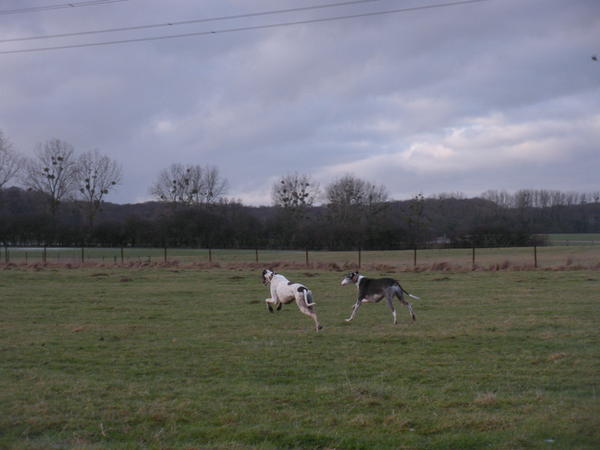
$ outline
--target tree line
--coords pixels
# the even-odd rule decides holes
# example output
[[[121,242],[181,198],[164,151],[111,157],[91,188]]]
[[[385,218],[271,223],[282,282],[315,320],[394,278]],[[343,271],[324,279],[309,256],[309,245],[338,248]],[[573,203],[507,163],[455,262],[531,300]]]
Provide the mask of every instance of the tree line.
[[[428,198],[420,195],[405,201],[390,200],[386,188],[348,174],[331,182],[323,188],[307,175],[295,173],[281,176],[272,186],[271,206],[252,207],[227,198],[228,182],[213,165],[174,164],[162,170],[148,190],[155,200],[133,205],[118,205],[105,200],[122,182],[122,170],[117,162],[95,150],[76,156],[73,147],[64,141],[53,139],[38,145],[33,158],[21,158],[0,131],[0,241],[3,245],[120,246],[311,249],[396,249],[432,246],[506,246],[540,244],[539,234],[563,232],[600,232],[600,193],[577,194],[543,190],[520,190],[513,194],[502,191],[488,191],[476,198],[467,198],[461,193],[443,194]]]

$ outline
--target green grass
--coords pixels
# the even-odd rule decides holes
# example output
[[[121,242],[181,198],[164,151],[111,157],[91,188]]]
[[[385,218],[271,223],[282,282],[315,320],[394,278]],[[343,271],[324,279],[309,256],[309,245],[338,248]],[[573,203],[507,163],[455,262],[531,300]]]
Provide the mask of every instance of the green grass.
[[[600,233],[556,233],[547,235],[548,240],[551,245],[574,245],[588,244],[592,243],[598,245],[596,244],[600,244]]]
[[[214,249],[210,251],[206,249],[167,249],[167,262],[185,264],[204,264],[209,262],[226,266],[238,264],[255,263],[266,265],[282,262],[298,265],[306,265],[306,251],[252,250],[232,250]],[[600,263],[600,245],[578,245],[572,244],[568,246],[556,246],[540,247],[536,248],[538,267],[547,267],[580,265],[593,268]],[[84,259],[86,263],[108,265],[162,263],[165,259],[164,249],[152,248],[125,248],[121,257],[121,248],[84,248]],[[495,248],[475,249],[475,264],[485,269],[494,266],[534,266],[534,247],[517,247],[513,248]],[[473,260],[472,249],[428,249],[417,251],[417,266],[424,267],[438,264],[446,264],[458,267],[471,268]],[[361,251],[360,256],[361,267],[384,265],[393,266],[400,270],[412,269],[414,265],[414,252],[410,250],[398,250],[394,251]],[[357,266],[359,262],[359,251],[308,251],[309,266],[314,267],[335,264],[342,267]],[[49,248],[46,252],[46,263],[55,265],[81,264],[81,249],[57,249]],[[18,264],[43,264],[43,249],[20,249],[9,249],[9,261]],[[4,252],[0,257],[1,263],[7,259]]]
[[[464,449],[476,448],[593,449],[600,447],[600,271],[421,272],[396,274],[406,289],[422,297],[413,302],[418,321],[410,322],[407,309],[399,309],[399,325],[393,326],[390,312],[384,304],[363,306],[352,323],[346,324],[356,289],[339,285],[342,272],[306,270],[285,272],[288,277],[311,286],[324,331],[315,334],[312,321],[291,305],[269,315],[264,304],[268,289],[260,284],[260,271],[156,268],[29,269],[14,267],[0,271],[0,448],[168,448],[269,449],[298,448],[378,449],[393,448]],[[395,274],[371,272],[373,276]]]

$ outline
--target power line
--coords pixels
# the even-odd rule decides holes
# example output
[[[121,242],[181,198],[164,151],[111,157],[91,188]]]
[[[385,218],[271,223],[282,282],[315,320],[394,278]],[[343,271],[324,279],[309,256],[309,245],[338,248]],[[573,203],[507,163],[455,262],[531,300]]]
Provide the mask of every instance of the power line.
[[[149,37],[127,39],[119,40],[67,45],[16,50],[0,51],[0,55],[7,54],[29,53],[45,51],[93,47],[162,40],[203,36],[236,32],[260,30],[317,23],[321,23],[365,17],[370,17],[403,13],[421,10],[450,7],[462,5],[486,2],[491,0],[464,0],[452,2],[435,4],[373,12],[304,20],[263,25],[249,26],[207,31]]]
[[[59,4],[43,6],[23,8],[8,10],[0,10],[0,15],[6,15],[24,13],[38,12],[50,10],[64,9],[71,8],[102,5],[108,4],[129,1],[127,0],[87,0],[89,1],[74,2]]]
[[[67,33],[6,39],[0,40],[0,43],[14,42],[55,38],[59,38],[79,36],[96,34],[118,32],[140,30],[164,27],[178,26],[211,22],[244,18],[248,18],[279,14],[337,7],[368,3],[378,2],[383,0],[355,0],[351,1],[346,1],[321,5],[274,10],[252,13],[198,19],[134,26]]]

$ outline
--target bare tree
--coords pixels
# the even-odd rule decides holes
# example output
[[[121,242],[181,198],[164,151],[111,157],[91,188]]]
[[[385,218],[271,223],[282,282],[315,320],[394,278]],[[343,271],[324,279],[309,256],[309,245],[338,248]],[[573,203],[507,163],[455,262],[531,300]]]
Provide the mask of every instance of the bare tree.
[[[164,169],[160,172],[157,180],[150,188],[150,193],[159,200],[176,204],[196,205],[205,204],[211,204],[220,201],[226,193],[228,186],[227,181],[221,177],[217,168],[213,166],[206,166],[203,168],[198,165],[191,165],[185,166],[181,164],[172,164],[169,168]]]
[[[419,246],[423,244],[429,223],[429,219],[425,213],[425,198],[423,194],[419,193],[410,200],[408,207],[408,213],[406,218],[411,246],[416,249]]]
[[[67,142],[57,139],[52,139],[42,144],[38,144],[35,152],[36,157],[27,161],[25,167],[25,172],[23,181],[24,185],[30,189],[46,193],[49,197],[50,210],[52,217],[55,217],[61,200],[72,193],[76,185],[77,177],[77,170],[76,163],[73,156],[74,151],[72,146]]]
[[[0,129],[0,190],[12,179],[17,175],[22,165],[22,160],[17,153],[13,150],[12,143],[6,138]]]
[[[201,203],[208,204],[212,204],[221,201],[227,193],[229,186],[228,181],[220,176],[218,168],[215,166],[205,166],[203,170],[202,184],[200,187],[200,195]]]
[[[302,175],[295,173],[284,176],[272,186],[272,196],[273,204],[280,207],[289,212],[293,215],[302,214],[313,205],[319,195],[320,191],[319,185],[315,182],[307,175]]]
[[[185,183],[182,184],[185,170],[181,164],[172,164],[169,168],[161,170],[157,180],[150,188],[150,193],[157,199],[161,201],[176,203],[180,202],[184,202],[184,189]]]
[[[364,215],[364,213],[371,214],[375,214],[379,212],[384,208],[388,198],[387,189],[382,185],[378,186],[350,175],[346,175],[326,187],[326,196],[330,210],[332,211],[338,220],[349,220],[355,217],[357,213]]]
[[[496,190],[489,190],[481,194],[481,198],[488,200],[493,202],[500,207],[505,208],[509,208],[513,206],[514,202],[514,196],[510,194],[504,190],[500,191]]]
[[[121,182],[122,176],[122,170],[119,164],[107,156],[102,155],[96,150],[82,154],[77,161],[77,180],[79,187],[80,196],[84,201],[89,225],[92,229],[95,218],[105,196],[109,194]]]

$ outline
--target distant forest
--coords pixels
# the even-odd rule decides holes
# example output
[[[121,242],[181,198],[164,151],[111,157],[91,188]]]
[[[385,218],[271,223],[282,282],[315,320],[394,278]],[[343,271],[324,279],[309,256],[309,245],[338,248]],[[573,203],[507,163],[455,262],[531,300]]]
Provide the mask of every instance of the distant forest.
[[[0,243],[6,246],[66,246],[227,248],[340,250],[425,248],[430,246],[479,247],[520,246],[543,243],[542,234],[600,232],[600,192],[578,193],[543,190],[520,190],[513,194],[502,191],[487,191],[478,198],[466,198],[461,194],[442,194],[430,199],[420,195],[406,201],[389,200],[386,186],[373,184],[349,174],[331,181],[323,189],[308,175],[295,173],[279,177],[272,186],[272,206],[252,207],[227,198],[228,183],[215,166],[175,163],[162,170],[148,189],[155,201],[138,204],[120,205],[106,202],[106,198],[122,183],[123,175],[119,163],[96,150],[77,155],[72,145],[65,141],[54,138],[39,144],[33,157],[23,157],[14,148],[12,142],[0,131]]]
[[[300,249],[327,250],[424,248],[432,246],[479,247],[523,246],[544,243],[538,235],[548,233],[600,233],[600,205],[597,196],[561,193],[554,191],[521,191],[513,195],[490,190],[479,198],[464,198],[459,194],[428,198],[417,196],[411,200],[375,202],[366,206],[354,205],[341,211],[332,204],[298,207],[282,201],[280,206],[250,207],[235,201],[223,200],[216,203],[192,204],[164,201],[120,205],[106,202],[102,203],[93,222],[89,221],[85,202],[80,200],[62,201],[57,209],[52,210],[52,199],[42,192],[12,187],[0,190],[0,242],[4,245],[145,247]]]

